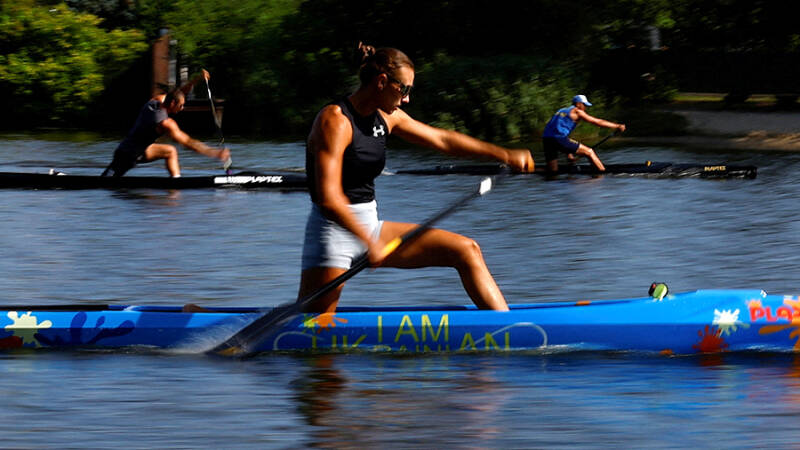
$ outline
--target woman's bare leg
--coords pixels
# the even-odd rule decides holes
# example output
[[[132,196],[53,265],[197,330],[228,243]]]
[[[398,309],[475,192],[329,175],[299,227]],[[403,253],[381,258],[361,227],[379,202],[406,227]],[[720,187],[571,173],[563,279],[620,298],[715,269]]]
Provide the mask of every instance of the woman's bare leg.
[[[474,240],[452,232],[434,228],[427,231],[414,241],[401,247],[386,258],[382,266],[399,268],[454,267],[458,272],[465,290],[474,303],[480,308],[502,311],[508,311],[508,306],[503,295],[487,267],[479,246]],[[298,300],[311,294],[346,271],[346,269],[338,268],[317,267],[304,270],[301,275],[300,287],[298,293]],[[305,311],[318,313],[335,312],[344,284],[308,305]],[[384,222],[381,234],[381,243],[385,244],[395,237],[400,235],[418,226],[414,224],[391,222]]]
[[[508,307],[503,295],[486,265],[479,246],[474,240],[452,232],[434,228],[427,231],[410,244],[401,247],[387,257],[382,266],[401,268],[417,268],[434,266],[441,267],[453,267],[458,271],[464,288],[474,303],[480,308],[507,311]],[[415,224],[391,222],[384,222],[381,234],[381,242],[385,243],[415,227]]]
[[[297,299],[299,300],[311,294],[346,271],[346,269],[339,268],[317,267],[307,269],[302,271],[300,285]],[[308,305],[304,310],[305,312],[326,313],[331,313],[335,312],[344,284],[344,283],[337,288]]]

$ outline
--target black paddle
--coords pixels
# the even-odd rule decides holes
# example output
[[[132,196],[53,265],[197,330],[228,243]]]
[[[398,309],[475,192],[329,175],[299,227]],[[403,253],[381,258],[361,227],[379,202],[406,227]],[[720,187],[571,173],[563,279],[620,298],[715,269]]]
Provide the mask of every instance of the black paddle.
[[[618,134],[618,130],[616,128],[612,133],[607,136],[592,146],[590,147],[593,149],[599,146],[604,143],[609,139],[612,137],[617,135]]]
[[[618,133],[617,129],[614,130],[614,131],[593,145],[590,146],[591,149],[595,149],[604,143],[609,139],[612,137],[617,135]],[[573,162],[577,160],[577,156]]]
[[[256,319],[220,344],[211,349],[206,353],[235,357],[245,357],[253,354],[261,343],[290,319],[299,314],[311,303],[334,289],[370,265],[367,253],[363,254],[354,263],[350,269],[312,293],[293,303],[276,307]],[[487,177],[481,181],[478,189],[464,196],[437,214],[408,232],[388,243],[384,249],[384,255],[388,255],[400,247],[413,241],[438,221],[442,219],[473,198],[481,196],[490,191],[496,182],[495,178]]]
[[[218,146],[222,148],[224,147],[224,137],[221,126],[221,119],[217,116],[213,99],[208,79],[204,78],[206,83],[208,96],[215,125],[216,125],[218,133],[220,137],[219,145]],[[228,175],[232,174],[231,173],[230,168],[232,165],[232,158],[228,157],[224,163],[223,168]]]

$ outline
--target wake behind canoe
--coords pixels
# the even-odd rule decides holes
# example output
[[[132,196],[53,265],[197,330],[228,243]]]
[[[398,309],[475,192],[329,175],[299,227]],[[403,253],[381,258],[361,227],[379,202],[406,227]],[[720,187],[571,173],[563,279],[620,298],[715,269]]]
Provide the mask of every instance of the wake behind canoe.
[[[334,314],[302,314],[287,323],[264,342],[258,351],[298,351],[331,352],[354,351],[419,353],[430,352],[454,353],[476,351],[556,351],[587,350],[656,352],[671,354],[729,351],[795,351],[799,349],[796,324],[800,319],[800,299],[796,296],[768,295],[760,290],[703,290],[666,296],[661,302],[649,297],[617,300],[564,302],[511,305],[511,312],[482,311],[470,306],[436,307],[342,307]],[[0,348],[107,348],[144,347],[193,352],[204,352],[259,316],[262,311],[256,308],[209,308],[208,312],[191,313],[182,311],[180,307],[146,306],[78,306],[73,307],[31,306],[0,306]]]
[[[186,176],[178,178],[173,178],[162,176],[137,176],[107,177],[84,175],[13,172],[0,172],[0,188],[47,189],[114,189],[137,188],[174,189],[222,188],[302,190],[307,188],[305,174],[287,173],[273,173],[243,172],[227,175]]]

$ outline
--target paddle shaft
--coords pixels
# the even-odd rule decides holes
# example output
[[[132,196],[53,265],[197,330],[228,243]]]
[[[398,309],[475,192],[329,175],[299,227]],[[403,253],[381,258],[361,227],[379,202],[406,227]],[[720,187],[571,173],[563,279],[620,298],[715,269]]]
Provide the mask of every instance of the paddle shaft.
[[[617,132],[615,129],[613,132],[598,142],[591,146],[592,149],[596,148],[604,143],[609,139],[617,134]]]
[[[217,117],[215,106],[210,88],[210,85],[208,79],[205,79],[212,115],[220,137],[219,147],[224,147],[224,137],[221,126],[221,122],[218,116]],[[230,168],[232,164],[232,159],[229,157],[223,164],[223,168],[226,172],[226,173],[230,174]]]
[[[213,118],[219,134],[220,136],[220,146],[224,145],[224,136],[222,132],[221,123],[216,113],[215,105],[213,99],[208,79],[205,79],[209,101]]]
[[[291,318],[303,312],[311,303],[335,289],[370,265],[367,253],[360,256],[349,269],[314,292],[293,303],[277,307],[259,317],[222,343],[209,350],[208,353],[229,356],[245,357],[254,353],[259,344]],[[483,180],[478,189],[462,197],[443,210],[408,232],[388,243],[383,251],[385,257],[404,245],[413,241],[433,225],[472,199],[483,195],[491,190],[496,180],[490,177]]]

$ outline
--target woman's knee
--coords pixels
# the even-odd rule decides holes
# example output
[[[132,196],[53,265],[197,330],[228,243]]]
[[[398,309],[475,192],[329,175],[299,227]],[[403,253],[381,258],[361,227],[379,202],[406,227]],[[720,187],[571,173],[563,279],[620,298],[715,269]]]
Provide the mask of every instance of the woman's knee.
[[[454,249],[458,255],[458,259],[461,263],[472,264],[483,261],[483,258],[480,246],[475,240],[464,236],[460,236],[453,244]]]

